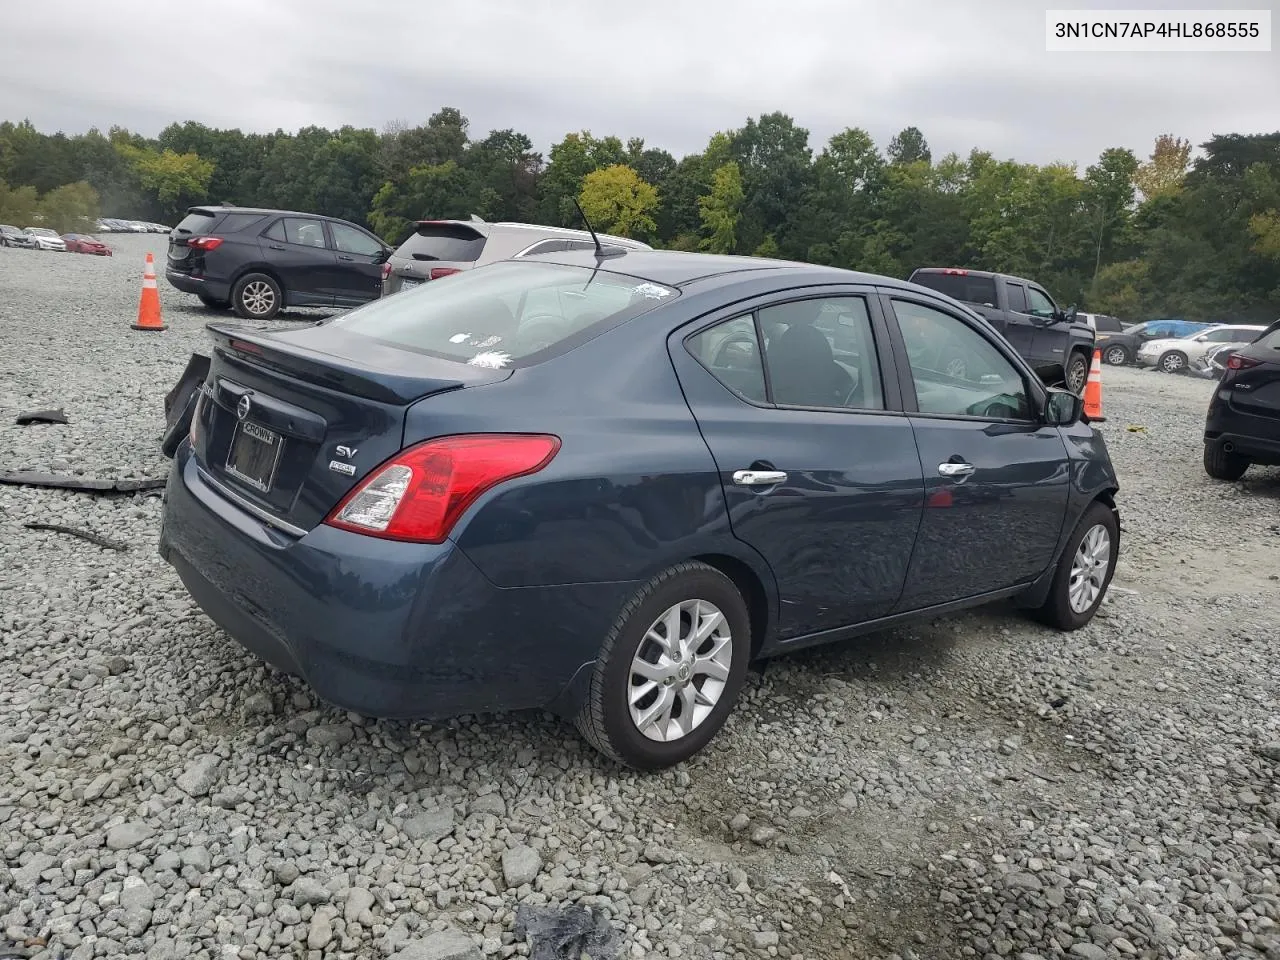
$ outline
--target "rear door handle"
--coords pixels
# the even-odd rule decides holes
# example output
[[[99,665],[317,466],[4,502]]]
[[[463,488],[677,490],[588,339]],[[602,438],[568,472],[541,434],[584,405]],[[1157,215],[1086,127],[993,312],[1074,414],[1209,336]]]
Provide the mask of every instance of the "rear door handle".
[[[975,471],[975,467],[971,464],[963,462],[945,462],[938,465],[938,472],[941,476],[948,477],[959,477],[972,475]]]
[[[770,470],[738,470],[733,473],[733,482],[738,485],[749,486],[762,486],[778,484],[787,480],[788,476],[786,472]]]
[[[352,256],[344,255],[338,255],[338,260],[351,261],[354,259]]]
[[[283,245],[279,244],[270,244],[268,249],[279,250],[284,250],[287,248]]]

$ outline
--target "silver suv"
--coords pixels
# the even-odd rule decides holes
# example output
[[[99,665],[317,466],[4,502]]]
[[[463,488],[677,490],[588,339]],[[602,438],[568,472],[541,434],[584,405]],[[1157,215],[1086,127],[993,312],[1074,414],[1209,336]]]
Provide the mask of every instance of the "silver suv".
[[[470,220],[440,220],[418,221],[414,232],[396,250],[382,270],[382,296],[388,296],[408,287],[492,262],[541,253],[561,252],[572,249],[592,249],[594,244],[588,231],[540,225],[510,222],[488,223],[475,216]],[[632,250],[650,250],[650,246],[637,240],[597,233],[602,245],[620,247]]]

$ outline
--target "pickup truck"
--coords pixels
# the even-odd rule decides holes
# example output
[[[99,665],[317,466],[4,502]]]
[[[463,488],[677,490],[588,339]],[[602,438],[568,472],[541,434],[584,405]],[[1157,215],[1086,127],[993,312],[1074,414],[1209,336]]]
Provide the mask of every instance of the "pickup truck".
[[[1047,385],[1063,384],[1077,394],[1083,393],[1095,345],[1095,331],[1077,312],[1074,306],[1062,311],[1042,286],[1023,278],[982,271],[951,268],[926,267],[915,269],[908,280],[958,300],[984,317],[1032,366]]]

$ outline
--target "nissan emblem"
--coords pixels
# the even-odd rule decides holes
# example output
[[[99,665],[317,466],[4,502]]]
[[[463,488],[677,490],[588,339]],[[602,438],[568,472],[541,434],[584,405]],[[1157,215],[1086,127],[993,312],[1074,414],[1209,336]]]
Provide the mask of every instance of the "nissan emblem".
[[[236,410],[238,419],[242,421],[250,414],[251,404],[250,395],[244,394],[238,402]]]

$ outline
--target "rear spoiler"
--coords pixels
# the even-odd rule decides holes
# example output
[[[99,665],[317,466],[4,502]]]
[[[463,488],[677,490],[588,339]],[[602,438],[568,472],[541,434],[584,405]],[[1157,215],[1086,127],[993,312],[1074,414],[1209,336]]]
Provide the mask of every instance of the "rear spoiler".
[[[431,394],[509,378],[513,371],[483,368],[385,344],[373,338],[347,332],[331,324],[272,332],[245,325],[212,323],[205,326],[215,340],[215,352],[236,362],[265,368],[290,377],[374,401],[404,406]],[[305,345],[296,341],[301,334],[308,338]]]

